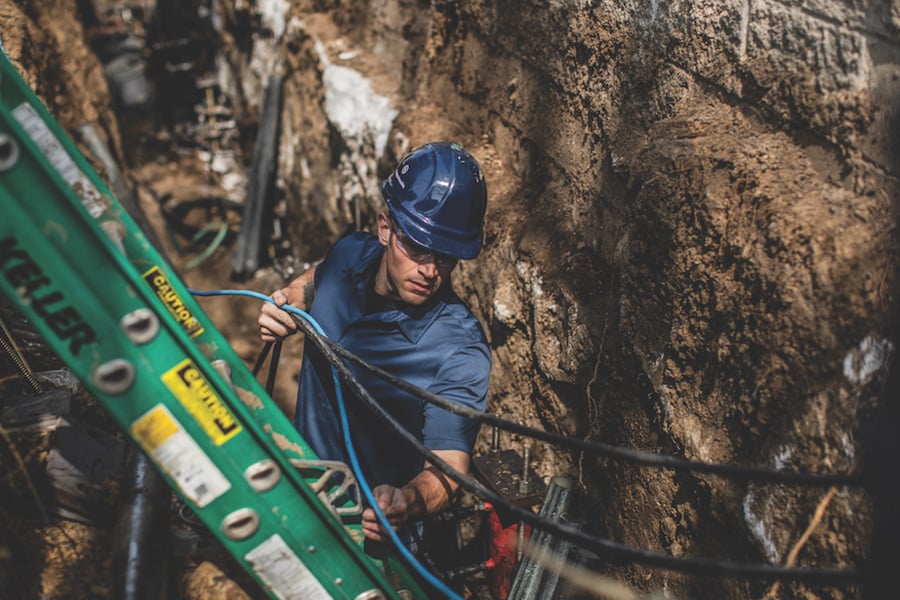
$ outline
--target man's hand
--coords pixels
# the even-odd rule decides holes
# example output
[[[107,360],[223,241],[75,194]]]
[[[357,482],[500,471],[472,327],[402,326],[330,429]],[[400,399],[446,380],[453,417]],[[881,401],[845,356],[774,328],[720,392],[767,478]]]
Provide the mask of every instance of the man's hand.
[[[290,302],[285,290],[278,290],[272,293],[272,298],[275,304],[264,302],[261,307],[258,322],[260,333],[260,338],[265,342],[279,342],[296,332],[298,327],[291,314],[279,307]]]
[[[264,302],[261,307],[258,322],[260,333],[260,338],[265,342],[278,342],[297,332],[298,326],[291,314],[280,308],[283,304],[287,304],[303,310],[308,310],[315,294],[314,277],[316,266],[314,266],[304,272],[284,288],[272,293],[272,298],[275,304]]]
[[[409,504],[403,490],[383,483],[372,490],[375,500],[383,513],[395,530],[407,522],[409,518]],[[363,531],[366,538],[374,541],[381,542],[387,541],[388,535],[380,523],[373,508],[368,508],[363,511],[362,519]]]
[[[373,496],[392,526],[396,529],[409,521],[415,521],[435,512],[449,501],[459,486],[431,464],[426,464],[424,469],[406,485],[402,489],[384,484],[373,489]],[[456,450],[434,450],[434,454],[460,473],[467,474],[469,470],[470,454]],[[369,508],[363,512],[363,530],[366,538],[376,541],[385,541],[387,536],[376,516],[373,509]]]

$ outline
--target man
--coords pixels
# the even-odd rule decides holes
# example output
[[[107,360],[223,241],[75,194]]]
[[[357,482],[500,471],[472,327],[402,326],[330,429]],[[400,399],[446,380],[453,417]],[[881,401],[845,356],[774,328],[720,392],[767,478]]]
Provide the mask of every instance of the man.
[[[423,389],[482,411],[485,407],[491,362],[490,351],[479,322],[452,290],[450,276],[460,259],[473,259],[480,253],[487,193],[478,162],[458,144],[440,142],[424,145],[405,156],[381,187],[389,211],[378,214],[375,233],[357,232],[338,241],[323,261],[271,295],[278,307],[286,303],[309,311],[330,338],[361,358]],[[355,452],[379,506],[395,529],[438,510],[450,499],[457,486],[365,410],[347,403]],[[468,472],[471,453],[479,424],[430,405],[357,368],[353,373],[377,401],[439,457],[461,472]],[[334,410],[334,392],[330,366],[313,344],[306,344],[299,383],[294,424],[320,458],[348,462],[338,417]],[[263,341],[277,341],[295,332],[297,325],[288,313],[270,303],[264,303],[258,321]],[[368,539],[381,542],[387,538],[370,507],[363,512],[363,532]]]

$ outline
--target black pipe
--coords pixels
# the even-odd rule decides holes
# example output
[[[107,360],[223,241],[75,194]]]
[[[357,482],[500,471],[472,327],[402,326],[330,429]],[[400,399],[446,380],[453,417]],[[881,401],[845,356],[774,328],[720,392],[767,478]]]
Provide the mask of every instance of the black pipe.
[[[272,226],[271,216],[273,211],[276,173],[278,156],[278,130],[281,108],[282,76],[274,75],[268,79],[262,111],[261,122],[253,152],[252,163],[241,227],[232,261],[232,280],[243,280],[252,275],[264,261]]]
[[[169,547],[169,509],[170,491],[164,480],[154,469],[143,453],[133,446],[129,445],[126,459],[127,469],[122,481],[112,553],[111,573],[113,582],[111,597],[124,600],[163,600],[166,596]]]

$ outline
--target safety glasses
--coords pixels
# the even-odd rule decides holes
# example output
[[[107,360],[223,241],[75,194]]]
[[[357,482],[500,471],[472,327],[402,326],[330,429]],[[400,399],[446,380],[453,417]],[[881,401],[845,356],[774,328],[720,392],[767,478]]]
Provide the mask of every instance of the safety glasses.
[[[445,269],[449,269],[455,267],[459,259],[451,256],[434,252],[423,247],[411,240],[399,227],[392,217],[390,219],[391,227],[397,247],[410,259],[419,264],[424,264],[433,261],[438,268]]]

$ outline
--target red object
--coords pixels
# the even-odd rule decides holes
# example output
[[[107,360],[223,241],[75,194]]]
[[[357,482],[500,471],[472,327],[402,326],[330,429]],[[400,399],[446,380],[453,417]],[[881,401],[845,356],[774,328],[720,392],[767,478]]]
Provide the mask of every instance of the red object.
[[[516,550],[519,524],[517,522],[504,528],[495,511],[491,509],[488,513],[488,519],[490,530],[490,545],[488,562],[493,562],[493,567],[488,572],[490,592],[493,598],[497,600],[505,600],[508,596],[514,578],[517,565]],[[523,523],[526,539],[530,534],[531,527]]]

